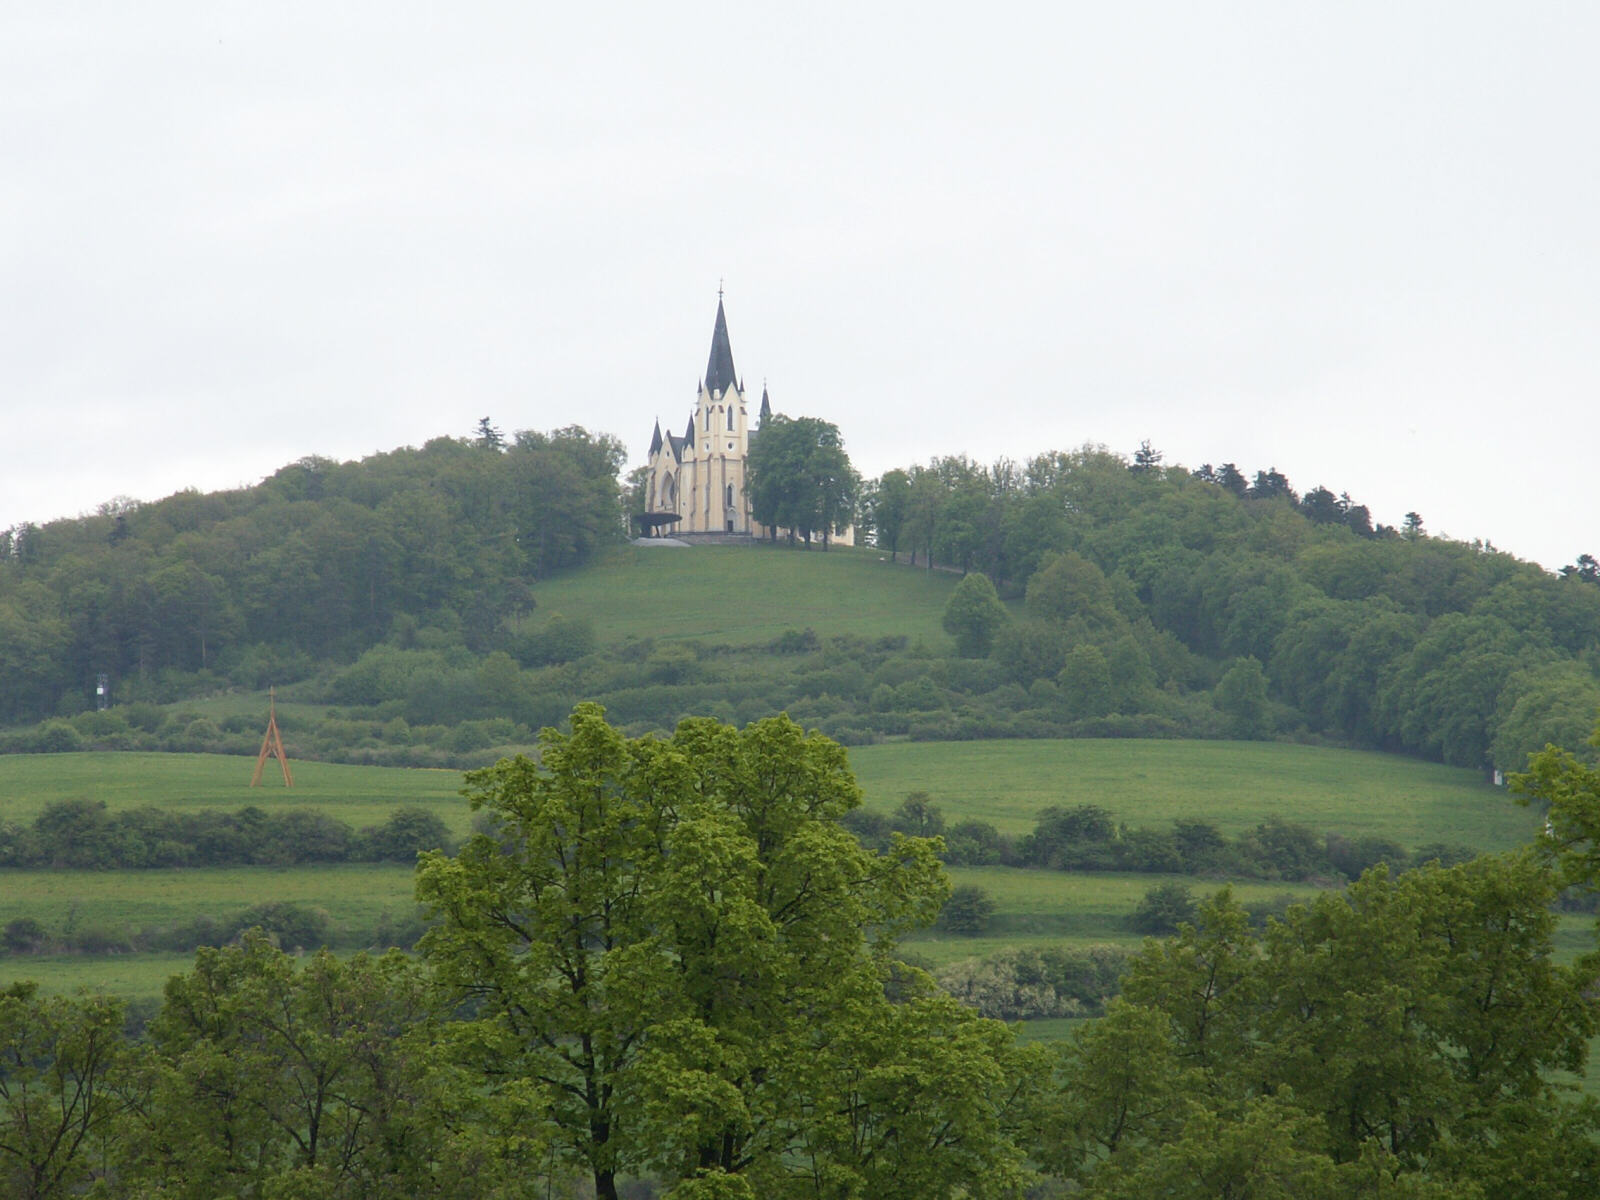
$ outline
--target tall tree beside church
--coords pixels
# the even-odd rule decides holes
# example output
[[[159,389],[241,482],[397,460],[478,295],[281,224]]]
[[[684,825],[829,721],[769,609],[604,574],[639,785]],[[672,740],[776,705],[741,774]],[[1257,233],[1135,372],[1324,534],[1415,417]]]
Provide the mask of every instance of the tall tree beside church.
[[[826,548],[832,534],[843,530],[853,522],[861,483],[846,454],[838,428],[831,423],[812,417],[791,418],[777,413],[765,422],[749,453],[747,490],[754,520],[772,529],[784,527],[810,545],[813,535],[820,535]]]
[[[903,470],[897,469],[887,472],[871,486],[868,504],[864,505],[868,510],[873,530],[874,544],[880,549],[889,549],[891,561],[897,561],[898,550],[909,513],[911,487],[909,475]]]

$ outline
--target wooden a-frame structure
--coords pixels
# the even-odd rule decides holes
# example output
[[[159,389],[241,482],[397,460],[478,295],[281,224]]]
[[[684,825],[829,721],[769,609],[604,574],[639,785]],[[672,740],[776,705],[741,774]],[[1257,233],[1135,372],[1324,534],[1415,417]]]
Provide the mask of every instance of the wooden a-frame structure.
[[[269,720],[255,767],[250,786],[255,787],[261,783],[264,767],[269,756],[275,756],[279,762],[286,787],[293,787],[293,779],[275,717],[275,688],[269,690]]]

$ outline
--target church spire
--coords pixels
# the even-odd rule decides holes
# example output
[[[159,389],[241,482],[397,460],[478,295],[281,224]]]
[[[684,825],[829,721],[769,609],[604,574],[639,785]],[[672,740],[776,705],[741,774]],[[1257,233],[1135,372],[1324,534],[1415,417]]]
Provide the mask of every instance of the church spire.
[[[726,392],[735,387],[736,377],[720,287],[719,299],[704,385],[709,393]]]
[[[763,424],[772,416],[772,411],[766,385],[764,381],[759,417],[758,420],[759,424]]]
[[[655,425],[649,452],[649,457],[653,459],[663,445],[663,438],[661,432],[659,420],[657,418]]]

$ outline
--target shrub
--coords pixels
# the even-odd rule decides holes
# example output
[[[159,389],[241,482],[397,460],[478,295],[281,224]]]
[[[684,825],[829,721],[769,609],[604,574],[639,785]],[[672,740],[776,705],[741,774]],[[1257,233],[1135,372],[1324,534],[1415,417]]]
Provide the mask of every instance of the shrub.
[[[809,653],[818,649],[819,641],[815,631],[808,627],[803,630],[786,630],[769,644],[769,649],[778,654],[796,654]]]
[[[941,909],[935,923],[936,927],[944,931],[961,934],[980,934],[990,931],[996,912],[996,903],[990,894],[980,886],[968,884],[955,887]]]
[[[1180,924],[1193,921],[1196,910],[1196,904],[1188,886],[1175,882],[1167,882],[1148,889],[1132,915],[1132,925],[1138,932],[1160,936],[1176,933]]]
[[[234,920],[232,933],[235,937],[249,928],[259,928],[272,937],[281,948],[292,950],[314,950],[325,945],[329,917],[325,911],[288,901],[278,901],[257,905],[247,909]]]
[[[558,614],[551,617],[541,629],[514,636],[509,643],[510,652],[523,666],[536,667],[561,664],[578,660],[594,653],[598,647],[598,640],[591,620],[586,617],[567,618]]]
[[[958,823],[945,833],[946,852],[943,860],[948,864],[959,866],[997,865],[1002,859],[1002,840],[994,825],[986,822],[970,820]]]
[[[1476,851],[1465,845],[1441,843],[1429,843],[1416,848],[1412,857],[1413,862],[1419,865],[1436,859],[1442,868],[1448,868],[1470,860],[1476,856]]]
[[[28,740],[27,750],[34,753],[66,753],[80,751],[83,747],[83,738],[70,722],[60,719],[52,719],[41,724]]]
[[[1388,865],[1392,873],[1402,870],[1409,864],[1409,855],[1399,844],[1383,838],[1369,837],[1351,839],[1335,834],[1328,834],[1325,839],[1326,857],[1333,867],[1350,879],[1356,879],[1367,869],[1380,863]]]
[[[1096,1015],[1102,1011],[1106,1002],[1120,991],[1120,980],[1129,952],[1118,946],[1093,946],[1080,949],[1011,948],[990,956],[955,962],[935,972],[936,982],[958,1000],[977,1009],[982,1016],[1005,1020]]]
[[[8,922],[0,932],[0,946],[9,954],[31,954],[40,952],[48,946],[49,936],[43,924],[33,917],[19,917]]]
[[[1264,874],[1290,880],[1302,880],[1331,870],[1322,845],[1309,827],[1271,816],[1243,840],[1241,850]]]
[[[82,954],[103,954],[124,953],[133,949],[131,938],[127,927],[110,925],[93,925],[76,930],[70,940],[71,948]]]
[[[383,861],[414,862],[419,853],[430,850],[453,848],[447,826],[437,815],[419,807],[403,807],[395,811],[380,825],[364,828],[358,836],[358,856],[365,861]]]

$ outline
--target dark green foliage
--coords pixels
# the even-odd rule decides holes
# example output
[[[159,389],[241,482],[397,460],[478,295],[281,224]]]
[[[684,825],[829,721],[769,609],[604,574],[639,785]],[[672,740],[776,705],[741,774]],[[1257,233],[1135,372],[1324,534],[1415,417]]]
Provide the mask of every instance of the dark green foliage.
[[[926,792],[912,792],[905,797],[890,818],[890,825],[893,830],[914,837],[936,837],[944,832],[945,824],[942,812]]]
[[[1081,805],[1070,809],[1051,807],[1041,811],[1034,831],[1023,840],[1018,851],[1029,864],[1056,869],[1112,869],[1112,844],[1116,830],[1108,810],[1092,805]]]
[[[1214,699],[1215,706],[1227,719],[1226,730],[1231,737],[1238,739],[1252,739],[1265,736],[1273,732],[1267,692],[1267,680],[1260,663],[1251,656],[1236,660],[1218,683]]]
[[[1134,959],[1105,1021],[1082,1028],[1065,1057],[1055,1128],[1061,1139],[1043,1153],[1049,1168],[1096,1196],[1286,1195],[1320,1197],[1389,1194],[1418,1197],[1586,1195],[1600,1185],[1600,1156],[1593,1151],[1597,1114],[1590,1102],[1575,1102],[1556,1076],[1584,1060],[1597,1020],[1588,995],[1600,963],[1593,955],[1559,966],[1553,954],[1555,872],[1528,852],[1391,875],[1380,867],[1342,892],[1290,906],[1259,934],[1226,892],[1206,902],[1176,941],[1149,945]]]
[[[955,886],[943,905],[935,922],[936,928],[958,934],[980,934],[990,931],[997,909],[994,898],[980,886],[968,884]]]
[[[389,861],[414,862],[420,853],[447,849],[453,844],[447,828],[440,816],[420,808],[401,808],[392,813],[383,824],[362,831],[359,841],[364,861]]]
[[[944,860],[947,864],[959,866],[997,865],[1011,856],[1012,851],[1008,840],[1002,838],[994,826],[988,822],[969,820],[959,822],[945,831],[944,836],[946,848]]]
[[[1403,847],[1387,839],[1372,837],[1351,839],[1330,833],[1324,840],[1325,855],[1331,866],[1351,880],[1355,879],[1373,866],[1384,865],[1393,873],[1404,870],[1411,859]],[[1419,860],[1425,863],[1429,859],[1424,857]]]
[[[1196,911],[1195,901],[1188,886],[1175,882],[1168,882],[1154,886],[1146,891],[1132,915],[1131,924],[1136,931],[1150,935],[1163,936],[1177,933],[1180,925],[1193,921]]]
[[[765,646],[673,643],[644,635],[607,645],[585,613],[535,617],[540,578],[578,563],[618,532],[614,444],[574,430],[520,435],[500,453],[448,438],[353,465],[303,459],[254,490],[193,494],[10,535],[0,565],[0,720],[44,723],[0,731],[0,753],[120,749],[254,753],[260,723],[173,708],[233,686],[256,688],[297,678],[292,700],[341,705],[337,718],[301,709],[285,729],[293,756],[429,766],[480,766],[560,720],[581,699],[598,698],[634,733],[670,730],[682,716],[707,712],[744,723],[781,710],[847,741],[1052,737],[1310,737],[1425,756],[1461,766],[1515,770],[1549,740],[1576,745],[1600,702],[1600,594],[1578,565],[1561,578],[1487,548],[1425,535],[1370,537],[1370,514],[1322,486],[1291,507],[1287,479],[1261,470],[1251,499],[1236,467],[1190,473],[1087,449],[985,467],[957,455],[883,477],[874,499],[888,556],[969,569],[963,592],[991,579],[1000,597],[1026,599],[1027,615],[994,628],[961,620],[962,651],[990,656],[964,659],[900,640],[824,637],[805,627],[810,611],[782,615],[798,626]],[[89,712],[91,679],[108,668],[118,706]]]
[[[9,921],[0,932],[0,946],[9,954],[29,954],[41,951],[47,946],[49,938],[45,928],[37,919],[29,917],[19,917]]]
[[[1159,874],[1211,875],[1295,881],[1330,879],[1339,875],[1352,879],[1380,863],[1395,871],[1436,859],[1450,866],[1473,857],[1472,850],[1432,844],[1410,853],[1393,841],[1375,837],[1350,838],[1333,831],[1320,837],[1307,826],[1274,816],[1232,842],[1213,825],[1198,820],[1177,820],[1170,831],[1117,824],[1109,811],[1090,804],[1069,809],[1050,807],[1040,811],[1034,831],[1014,843],[999,837],[992,827],[980,822],[959,823],[947,835],[946,861],[954,865],[984,865],[998,863],[1074,871],[1120,871]]]
[[[845,453],[838,427],[812,417],[790,418],[779,413],[763,422],[757,438],[753,439],[748,460],[748,493],[753,518],[764,527],[787,529],[809,547],[814,536],[820,537],[826,549],[833,535],[853,523],[861,482]]]
[[[502,453],[486,454],[451,438],[346,464],[311,458],[288,466],[255,488],[207,495],[187,492],[111,514],[52,523],[37,537],[11,538],[0,573],[0,722],[40,718],[68,696],[69,712],[89,706],[95,673],[107,672],[118,699],[162,699],[162,673],[223,675],[252,688],[304,675],[314,657],[346,658],[382,640],[401,618],[424,623],[448,618],[468,646],[489,650],[499,622],[531,607],[527,581],[578,563],[622,533],[617,473],[623,453],[620,443],[571,427],[548,434],[520,433]],[[72,749],[70,732],[54,732],[50,743],[28,749]]]
[[[286,950],[313,950],[325,945],[329,920],[327,912],[288,901],[277,901],[251,907],[240,914],[235,923],[240,930],[259,929]]]
[[[585,657],[595,652],[598,643],[592,622],[585,618],[567,618],[557,614],[548,619],[541,628],[512,637],[510,647],[512,653],[523,666],[534,667],[566,663]]]
[[[0,867],[46,867],[96,870],[364,861],[413,861],[420,852],[448,847],[451,843],[447,827],[439,816],[421,808],[398,808],[382,824],[357,831],[325,813],[295,809],[271,812],[252,806],[233,811],[209,810],[170,812],[148,807],[109,812],[103,801],[69,800],[48,803],[29,827],[0,826]]]
[[[1009,618],[989,578],[981,573],[970,573],[963,578],[952,593],[943,616],[943,628],[955,638],[958,654],[970,658],[985,658],[992,648],[996,632]]]

